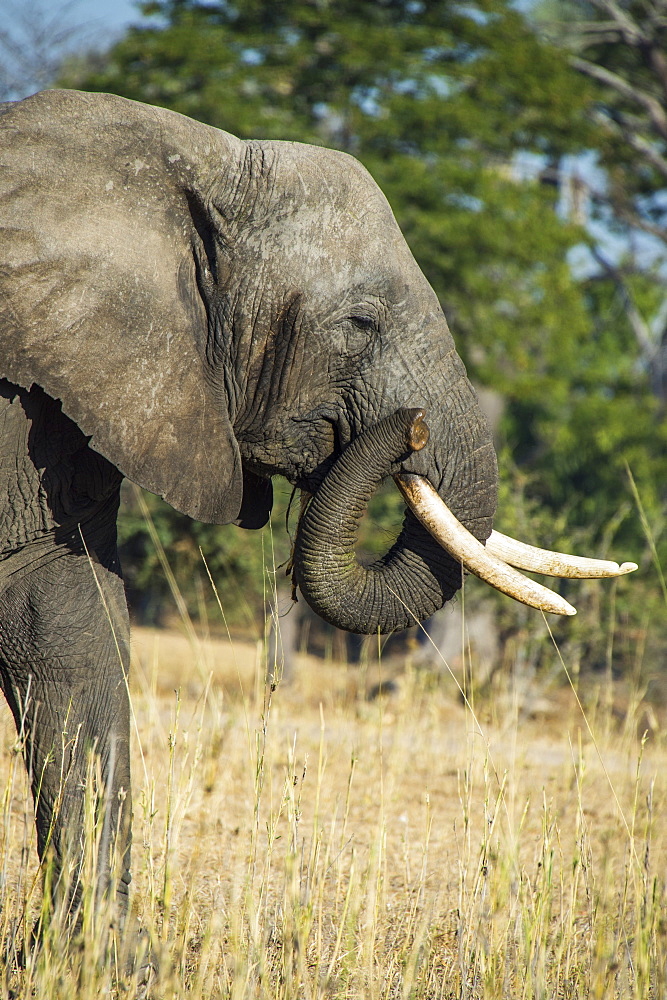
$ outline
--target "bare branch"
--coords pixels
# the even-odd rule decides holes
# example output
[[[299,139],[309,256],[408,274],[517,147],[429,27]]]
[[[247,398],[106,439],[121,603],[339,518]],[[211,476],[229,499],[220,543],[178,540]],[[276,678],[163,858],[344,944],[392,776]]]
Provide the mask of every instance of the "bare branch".
[[[625,10],[614,0],[589,0],[591,4],[603,13],[609,15],[622,32],[625,39],[628,44],[636,45],[642,43],[647,44],[650,40],[645,34],[640,27],[630,16],[627,10]]]
[[[574,39],[581,47],[585,48],[589,45],[595,45],[606,42],[611,43],[616,43],[623,40],[624,36],[620,27],[611,21],[600,21],[598,22],[575,22],[570,25],[564,25],[568,36]]]
[[[647,59],[655,73],[662,87],[664,97],[667,98],[667,60],[664,50],[660,44],[655,43],[650,46],[646,52]]]
[[[616,74],[605,68],[575,55],[570,61],[573,67],[584,74],[613,89],[622,96],[627,98],[643,107],[648,113],[654,127],[660,136],[667,140],[667,115],[659,100],[635,86]]]
[[[667,328],[667,296],[666,294],[659,308],[650,323],[651,336],[656,344],[661,344]]]
[[[621,295],[626,315],[644,358],[650,366],[656,357],[657,345],[653,338],[651,329],[641,315],[634,302],[632,296],[620,270],[607,260],[598,247],[593,247],[592,252],[594,257],[614,283]]]
[[[632,121],[630,116],[626,117],[623,113],[617,113],[613,116],[606,116],[605,123],[610,129],[616,128],[628,145],[637,152],[653,166],[655,170],[667,179],[667,158],[660,154],[656,146],[640,134],[640,130],[636,122]]]
[[[650,222],[643,216],[638,213],[631,210],[626,207],[613,202],[613,208],[620,221],[632,228],[638,229],[645,233],[654,237],[667,245],[667,234],[664,228]]]

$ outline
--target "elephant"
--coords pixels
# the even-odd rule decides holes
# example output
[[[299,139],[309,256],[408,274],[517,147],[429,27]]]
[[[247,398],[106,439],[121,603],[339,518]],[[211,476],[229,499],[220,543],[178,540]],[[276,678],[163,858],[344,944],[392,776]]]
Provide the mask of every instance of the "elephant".
[[[282,474],[307,497],[295,542],[294,578],[303,596],[329,622],[357,633],[391,632],[427,618],[456,593],[466,568],[526,602],[563,614],[574,611],[563,599],[521,576],[514,566],[565,575],[614,575],[635,564],[586,563],[528,548],[492,533],[498,474],[491,436],[437,298],[409,251],[384,195],[362,165],[349,154],[290,141],[243,140],[175,113],[110,95],[54,89],[0,107],[0,684],[22,737],[34,795],[39,856],[52,861],[56,890],[70,872],[69,901],[76,912],[86,768],[96,754],[106,807],[98,890],[125,908],[130,880],[131,804],[128,690],[129,624],[115,539],[120,485],[124,476],[196,519],[254,529],[266,524],[272,505],[271,476]],[[401,535],[385,557],[362,567],[354,553],[355,527],[377,483],[392,474],[408,503]],[[109,868],[112,849],[121,857],[120,871]]]

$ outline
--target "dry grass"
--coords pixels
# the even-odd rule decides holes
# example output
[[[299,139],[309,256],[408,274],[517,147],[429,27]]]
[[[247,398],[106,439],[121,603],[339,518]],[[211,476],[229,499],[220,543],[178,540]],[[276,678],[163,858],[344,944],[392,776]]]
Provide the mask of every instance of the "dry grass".
[[[262,647],[240,642],[195,643],[176,633],[136,629],[134,639],[133,702],[135,718],[134,910],[161,964],[151,994],[161,997],[301,998],[660,997],[667,995],[665,896],[665,750],[655,733],[642,742],[644,707],[626,698],[625,716],[612,712],[607,690],[588,692],[587,725],[572,690],[561,684],[531,704],[508,677],[472,708],[463,704],[451,679],[404,668],[393,694],[369,702],[364,693],[382,678],[371,671],[300,657],[292,683],[266,688]],[[0,836],[4,939],[19,938],[39,910],[39,891],[29,798],[10,716],[0,718],[0,787],[5,789]],[[59,998],[141,994],[141,984],[118,976],[100,952],[99,915],[89,913],[82,938],[69,956],[53,930],[22,972],[10,961],[1,982],[0,996]]]

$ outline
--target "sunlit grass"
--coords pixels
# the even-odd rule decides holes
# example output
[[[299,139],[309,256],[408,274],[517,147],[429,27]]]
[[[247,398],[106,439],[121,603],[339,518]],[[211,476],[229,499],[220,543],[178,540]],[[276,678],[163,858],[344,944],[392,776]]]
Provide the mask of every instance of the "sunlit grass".
[[[611,668],[595,683],[574,675],[553,644],[553,668],[527,685],[519,654],[480,691],[469,685],[476,663],[465,671],[463,693],[446,669],[416,669],[409,654],[389,664],[383,655],[354,667],[301,654],[290,682],[267,683],[280,672],[266,661],[266,643],[210,638],[186,617],[178,630],[135,629],[132,670],[134,809],[132,916],[121,934],[112,911],[96,902],[94,872],[100,846],[103,796],[95,760],[90,762],[81,920],[70,942],[67,922],[43,907],[29,792],[18,740],[8,710],[0,716],[0,929],[6,956],[0,987],[1,998],[131,996],[182,998],[446,998],[661,997],[667,995],[665,893],[667,843],[664,825],[667,759],[655,707],[646,705],[639,684],[615,690]],[[451,614],[466,661],[465,597]],[[367,692],[379,689],[392,669],[393,693],[370,700]],[[42,915],[39,945],[31,944],[31,931]]]
[[[262,681],[266,667],[256,644],[202,643],[209,679],[193,669],[188,640],[178,634],[137,630],[132,692],[142,755],[135,744],[134,915],[159,965],[153,995],[176,997],[659,997],[665,995],[665,751],[659,740],[638,734],[642,705],[627,705],[633,715],[604,724],[592,690],[586,693],[600,738],[595,746],[571,691],[560,685],[546,692],[539,718],[524,718],[510,678],[501,679],[477,706],[475,720],[451,681],[407,667],[393,696],[367,702],[356,670],[302,656],[293,683],[268,691]],[[90,997],[142,988],[126,978],[120,954],[107,944],[108,915],[84,906],[83,931],[68,952],[56,917],[22,970],[10,955],[1,986],[4,997]],[[2,936],[20,952],[40,909],[29,797],[10,717],[2,716]],[[91,871],[100,830],[92,796],[88,818]]]

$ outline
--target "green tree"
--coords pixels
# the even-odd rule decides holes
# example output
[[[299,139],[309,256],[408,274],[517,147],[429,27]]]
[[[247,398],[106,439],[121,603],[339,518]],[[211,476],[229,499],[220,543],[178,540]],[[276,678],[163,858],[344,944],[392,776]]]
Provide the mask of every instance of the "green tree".
[[[624,251],[621,257],[604,246],[605,240],[599,240],[595,255],[601,274],[615,286],[643,363],[648,370],[651,390],[663,403],[667,401],[667,0],[586,0],[575,5],[566,0],[552,0],[538,8],[545,29],[570,55],[571,65],[594,87],[595,99],[590,110],[600,131],[596,147],[598,162],[605,172],[587,184],[588,211],[591,223],[597,223],[603,234],[614,234]],[[655,292],[651,295],[641,294],[649,279]]]

